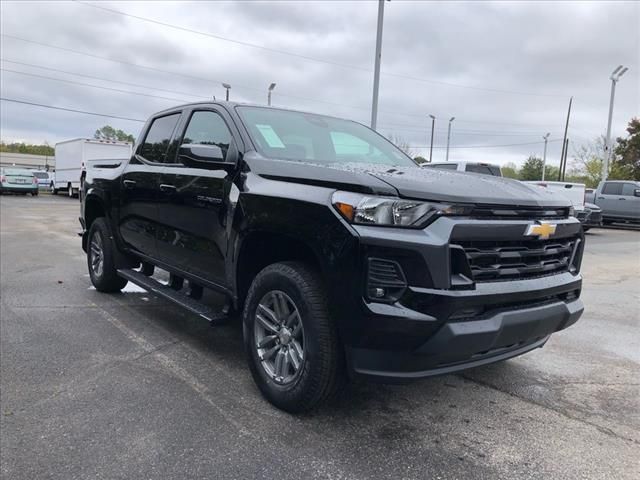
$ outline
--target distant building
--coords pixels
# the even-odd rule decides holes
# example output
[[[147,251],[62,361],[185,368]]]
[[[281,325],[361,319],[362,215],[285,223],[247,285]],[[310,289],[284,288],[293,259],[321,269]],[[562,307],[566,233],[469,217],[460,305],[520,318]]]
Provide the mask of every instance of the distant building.
[[[55,157],[53,156],[38,155],[15,153],[5,152],[0,152],[0,167],[7,167],[14,166],[23,168],[47,170],[51,171],[55,170]]]

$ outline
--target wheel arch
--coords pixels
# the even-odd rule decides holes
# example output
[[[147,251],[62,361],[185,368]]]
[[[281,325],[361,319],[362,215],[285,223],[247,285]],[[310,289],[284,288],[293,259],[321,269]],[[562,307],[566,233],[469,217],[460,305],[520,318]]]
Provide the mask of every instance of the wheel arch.
[[[253,231],[242,239],[235,264],[235,290],[238,306],[242,306],[252,281],[261,270],[270,264],[287,261],[299,261],[311,266],[322,274],[323,269],[318,251],[305,239],[289,234],[270,231]]]

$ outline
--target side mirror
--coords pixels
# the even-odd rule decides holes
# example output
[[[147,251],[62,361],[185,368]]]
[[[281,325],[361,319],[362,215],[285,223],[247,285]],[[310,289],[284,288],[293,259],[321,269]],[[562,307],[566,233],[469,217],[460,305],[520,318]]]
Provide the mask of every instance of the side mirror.
[[[636,197],[640,197],[640,189],[635,189],[634,192],[634,196]]]
[[[179,149],[179,157],[182,163],[190,167],[216,170],[221,169],[228,171],[235,169],[235,161],[225,161],[225,153],[218,145],[192,144],[182,144]],[[227,157],[230,157],[229,153],[230,147],[227,153]]]

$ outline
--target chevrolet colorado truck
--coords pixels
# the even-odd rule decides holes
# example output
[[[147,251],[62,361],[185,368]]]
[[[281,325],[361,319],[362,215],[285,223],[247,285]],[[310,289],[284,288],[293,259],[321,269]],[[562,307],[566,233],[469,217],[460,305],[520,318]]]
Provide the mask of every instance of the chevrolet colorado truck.
[[[405,382],[501,361],[543,346],[552,334],[574,324],[583,312],[580,269],[585,237],[568,201],[539,188],[504,178],[422,168],[384,137],[356,122],[304,112],[224,102],[181,105],[155,114],[147,121],[129,159],[95,160],[87,169],[81,196],[82,246],[87,255],[89,278],[99,292],[118,292],[130,281],[215,323],[240,316],[249,368],[262,394],[277,407],[293,413],[313,409],[339,390],[353,376],[384,382]],[[203,288],[223,294],[226,304],[217,309],[202,301]],[[155,268],[169,273],[168,282],[158,281]]]

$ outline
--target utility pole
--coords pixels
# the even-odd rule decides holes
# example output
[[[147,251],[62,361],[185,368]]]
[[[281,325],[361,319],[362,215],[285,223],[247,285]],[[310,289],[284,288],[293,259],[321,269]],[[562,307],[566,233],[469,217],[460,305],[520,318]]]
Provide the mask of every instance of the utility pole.
[[[558,175],[558,181],[560,181],[563,168],[563,160],[566,156],[565,153],[565,149],[567,145],[568,123],[569,125],[570,114],[572,105],[572,101],[573,97],[571,95],[569,102],[567,115],[564,133],[562,150],[561,155],[561,160],[560,167]]]
[[[373,96],[372,102],[371,123],[371,129],[376,130],[377,124],[378,99],[379,91],[380,70],[382,41],[383,22],[384,10],[384,0],[378,0],[378,7],[377,31],[376,42],[376,47],[374,73]]]
[[[608,176],[608,169],[611,156],[611,128],[616,85],[621,76],[629,69],[620,65],[610,74],[611,86],[610,101],[606,137],[602,175],[602,181],[606,180]]]
[[[566,169],[568,152],[569,142],[569,138],[566,138],[565,142],[564,155],[564,160],[562,164],[562,173],[561,171],[562,176],[562,180],[564,183],[565,179]]]
[[[446,153],[446,160],[448,163],[449,155],[450,142],[451,132],[451,126],[454,119],[455,121],[455,117],[451,117],[448,124],[447,144]]]
[[[434,137],[434,133],[435,121],[436,117],[435,116],[430,114],[429,117],[431,117],[432,121],[431,133],[430,148],[429,159],[429,163],[433,162],[432,161],[433,145]]]
[[[276,83],[271,83],[268,89],[268,106],[271,106],[271,100],[272,92],[276,86]]]
[[[545,177],[546,157],[547,153],[547,149],[548,139],[551,133],[547,133],[547,134],[543,136],[544,142],[543,164],[542,167],[542,176],[541,180],[544,181]]]
[[[231,85],[226,83],[223,83],[222,85],[226,90],[226,101],[229,101],[229,90],[231,89]]]

